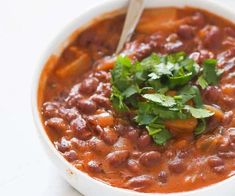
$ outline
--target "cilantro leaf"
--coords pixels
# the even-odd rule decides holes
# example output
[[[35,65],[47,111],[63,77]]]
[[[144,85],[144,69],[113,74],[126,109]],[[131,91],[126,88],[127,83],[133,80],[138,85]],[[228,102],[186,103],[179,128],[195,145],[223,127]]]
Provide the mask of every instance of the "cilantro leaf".
[[[161,106],[168,107],[172,107],[176,105],[176,103],[173,97],[164,95],[162,94],[147,94],[143,95],[144,98],[156,103]]]
[[[203,89],[210,85],[214,85],[218,83],[219,77],[222,73],[222,71],[216,68],[217,61],[214,59],[209,59],[203,62],[203,64],[201,68],[194,60],[187,57],[184,51],[172,54],[164,55],[159,55],[154,53],[141,61],[133,61],[129,58],[124,56],[119,56],[113,69],[111,72],[111,76],[112,91],[110,99],[115,110],[122,112],[131,113],[135,115],[134,119],[137,124],[146,128],[156,144],[163,145],[172,137],[170,133],[163,124],[167,120],[188,119],[193,117],[198,119],[198,125],[193,134],[198,135],[204,132],[206,128],[206,123],[205,119],[215,114],[205,109],[204,108],[199,88],[195,85],[199,85]],[[169,94],[169,90],[173,92],[173,94]]]
[[[206,129],[206,123],[205,119],[199,119],[198,125],[197,126],[194,132],[194,136],[195,134],[196,136],[202,134]]]
[[[198,79],[197,81],[199,85],[200,85],[202,89],[205,89],[208,85],[207,81],[206,80],[203,76],[202,74]]]
[[[154,135],[152,137],[155,143],[159,145],[164,145],[168,140],[172,138],[172,136],[170,132],[166,129],[164,129]]]
[[[214,113],[209,111],[209,110],[198,108],[193,108],[192,106],[186,105],[185,108],[186,110],[190,110],[189,111],[193,117],[201,119],[203,118],[207,118],[213,116],[214,114]]]
[[[205,80],[206,80],[209,85],[212,84],[212,85],[216,85],[218,82],[218,78],[216,66],[217,62],[215,59],[208,59],[203,62],[203,76]]]

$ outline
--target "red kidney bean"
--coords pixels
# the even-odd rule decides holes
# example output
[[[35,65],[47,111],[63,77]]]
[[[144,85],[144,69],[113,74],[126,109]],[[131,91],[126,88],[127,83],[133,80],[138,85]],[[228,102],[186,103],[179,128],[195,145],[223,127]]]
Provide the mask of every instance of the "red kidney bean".
[[[117,132],[113,129],[109,128],[105,128],[102,133],[101,136],[101,137],[105,143],[106,143],[110,145],[114,144],[118,140],[118,136]]]
[[[76,151],[72,150],[66,152],[62,155],[70,162],[74,162],[73,161],[77,160],[77,155]]]
[[[214,49],[219,47],[221,43],[222,37],[222,33],[220,29],[218,28],[220,27],[214,26],[208,26],[204,29],[205,31],[205,33],[204,42],[203,42],[206,47],[209,48]]]
[[[225,159],[230,159],[235,158],[235,152],[230,151],[228,152],[218,152],[218,156]]]
[[[233,111],[227,111],[229,112],[225,112],[222,123],[225,125],[230,125],[228,124],[232,121],[233,115]]]
[[[122,124],[117,124],[116,126],[115,124],[115,129],[119,134],[123,136],[124,135],[125,135],[127,131],[125,126]]]
[[[54,117],[52,118],[51,118],[46,121],[45,120],[45,125],[51,128],[56,129],[56,131],[63,132],[65,132],[69,127],[69,126],[62,118]]]
[[[147,132],[145,132],[138,138],[137,143],[139,148],[144,148],[150,145],[152,141],[151,137],[149,136]]]
[[[195,16],[192,16],[192,20],[191,24],[192,24],[198,27],[203,27],[205,24],[205,18],[203,14],[199,12],[198,12],[193,15]]]
[[[212,156],[214,157],[209,157],[207,161],[209,166],[211,167],[212,171],[214,171],[216,173],[220,173],[224,172],[225,169],[224,162],[221,158],[217,156]]]
[[[110,97],[111,95],[111,84],[109,83],[102,83],[98,86],[97,90],[97,94],[98,94],[102,95],[106,97]]]
[[[73,148],[79,150],[77,151],[83,152],[87,151],[89,147],[87,141],[80,140],[76,138],[73,137],[70,141],[71,145]]]
[[[101,81],[106,82],[108,82],[110,80],[111,76],[109,72],[103,71],[97,71],[99,72],[95,72],[94,76]]]
[[[228,138],[224,137],[222,141],[220,141],[220,143],[218,147],[218,151],[221,152],[226,152],[230,150],[230,142]]]
[[[71,126],[74,130],[79,131],[86,129],[86,121],[79,115],[78,117],[71,122]]]
[[[139,174],[141,172],[141,168],[138,161],[133,159],[129,159],[127,163],[127,166],[130,171],[136,174]]]
[[[58,113],[59,103],[53,102],[47,102],[43,104],[42,109],[43,115],[47,117],[58,117]]]
[[[129,187],[138,188],[142,188],[147,187],[153,184],[155,181],[153,177],[148,175],[143,175],[135,177],[134,177],[128,180],[126,184]]]
[[[61,142],[55,142],[55,145],[58,150],[63,153],[69,150],[70,148],[70,142],[63,137],[62,137],[60,141]]]
[[[93,93],[96,89],[98,85],[98,81],[97,79],[93,77],[94,78],[88,78],[84,80],[83,81],[80,86],[79,91],[84,94],[89,94]]]
[[[235,37],[235,29],[231,27],[226,27],[225,26],[224,31],[228,36]]]
[[[151,152],[147,152],[143,154],[140,156],[139,161],[143,166],[148,167],[156,166],[159,162],[161,159],[161,154],[159,152],[155,151],[149,151]]]
[[[94,173],[98,173],[102,172],[102,167],[101,163],[100,163],[96,161],[92,160],[87,163],[87,168],[90,172]]]
[[[167,182],[168,176],[166,172],[164,171],[160,171],[158,175],[158,178],[159,182],[163,183],[163,184]]]
[[[182,50],[183,46],[183,42],[182,42],[179,40],[178,40],[174,42],[169,42],[164,45],[165,50],[169,53],[172,53],[177,52],[181,50]]]
[[[101,140],[95,137],[94,137],[90,139],[89,142],[89,146],[91,150],[100,154],[107,154],[110,150],[109,146],[106,144]]]
[[[138,151],[134,151],[131,153],[131,157],[134,158],[138,159],[142,154],[142,153]]]
[[[204,90],[203,91],[203,96],[204,100],[205,100],[209,103],[215,103],[219,100],[222,95],[221,89],[219,87],[215,86],[209,86]]]
[[[213,157],[209,157],[207,161],[209,166],[212,168],[219,166],[224,165],[224,163],[223,159],[219,158],[221,157],[215,156],[211,156]]]
[[[229,133],[229,139],[231,143],[235,143],[235,128],[230,128],[228,129]]]
[[[75,131],[78,138],[81,139],[85,140],[90,138],[91,134],[92,133],[88,130],[86,122],[81,116],[78,116],[77,118],[72,121],[71,122],[70,124],[72,129]]]
[[[118,167],[125,163],[129,156],[129,152],[126,150],[121,150],[119,151],[115,151],[110,153],[106,156],[106,160],[109,164],[110,166],[114,167]]]
[[[59,107],[59,112],[60,116],[68,121],[70,121],[74,119],[78,116],[78,112],[76,108],[71,108],[69,109],[62,107],[60,109]]]
[[[134,127],[131,127],[127,128],[128,130],[126,134],[126,137],[133,142],[136,142],[139,136],[139,131],[138,130],[133,128]]]
[[[77,102],[77,108],[82,111],[82,112],[87,114],[91,114],[95,113],[95,112],[97,108],[96,104],[91,100],[86,99],[82,99],[78,101]]]
[[[180,25],[177,31],[177,33],[181,38],[186,39],[192,39],[194,37],[195,33],[194,28],[192,26],[184,24],[185,25]]]
[[[212,170],[214,171],[214,172],[219,174],[224,172],[225,170],[225,166],[223,165],[221,166],[214,167]]]
[[[111,106],[111,104],[110,99],[101,95],[94,95],[93,97],[92,95],[92,99],[99,107],[110,108]]]
[[[168,167],[171,172],[174,173],[178,174],[183,172],[186,168],[185,164],[184,164],[183,160],[177,158],[173,160],[168,162]]]

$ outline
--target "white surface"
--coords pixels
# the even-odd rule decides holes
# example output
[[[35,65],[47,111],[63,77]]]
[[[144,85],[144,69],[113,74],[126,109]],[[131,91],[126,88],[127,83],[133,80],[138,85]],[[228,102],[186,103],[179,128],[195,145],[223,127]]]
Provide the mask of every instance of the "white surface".
[[[30,100],[30,89],[35,66],[42,52],[57,33],[68,22],[79,14],[82,10],[104,0],[20,0],[0,0],[0,84],[0,121],[1,125],[0,130],[1,135],[0,144],[0,196],[13,196],[17,195],[32,196],[78,196],[80,195],[63,180],[48,159],[41,146],[32,120]],[[222,0],[232,6],[235,6],[234,0]]]

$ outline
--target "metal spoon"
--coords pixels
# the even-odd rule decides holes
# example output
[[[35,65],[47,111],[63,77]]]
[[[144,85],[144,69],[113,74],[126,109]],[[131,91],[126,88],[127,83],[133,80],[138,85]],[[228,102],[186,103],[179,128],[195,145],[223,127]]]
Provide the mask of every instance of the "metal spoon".
[[[123,48],[124,44],[130,40],[133,33],[136,27],[144,9],[144,0],[129,0],[129,4],[125,21],[121,36],[119,41],[118,46],[116,50],[116,54],[118,54]]]

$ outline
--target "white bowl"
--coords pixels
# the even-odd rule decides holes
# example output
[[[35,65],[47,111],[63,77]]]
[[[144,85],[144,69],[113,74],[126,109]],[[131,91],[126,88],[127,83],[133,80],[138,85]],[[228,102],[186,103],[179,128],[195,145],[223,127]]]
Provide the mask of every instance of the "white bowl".
[[[49,139],[43,127],[37,105],[37,98],[40,75],[44,66],[48,59],[53,54],[59,54],[64,45],[61,44],[66,42],[70,35],[76,30],[90,21],[94,18],[107,12],[126,7],[128,3],[128,0],[115,0],[107,1],[86,11],[65,27],[58,36],[55,37],[54,41],[49,44],[49,46],[42,57],[38,65],[38,68],[35,75],[32,90],[32,100],[33,114],[36,126],[43,144],[49,156],[60,172],[73,187],[86,196],[95,196],[99,195],[106,196],[141,196],[145,195],[152,196],[163,195],[186,196],[210,196],[208,195],[218,196],[222,195],[231,196],[235,196],[235,177],[232,177],[216,184],[203,188],[192,191],[168,194],[152,193],[142,193],[110,186],[100,181],[94,179],[82,172],[78,170],[69,163],[63,157],[55,148]],[[154,7],[175,6],[180,7],[187,6],[191,6],[207,10],[223,17],[231,21],[235,21],[235,13],[231,9],[226,7],[211,0],[146,0],[146,7]]]

